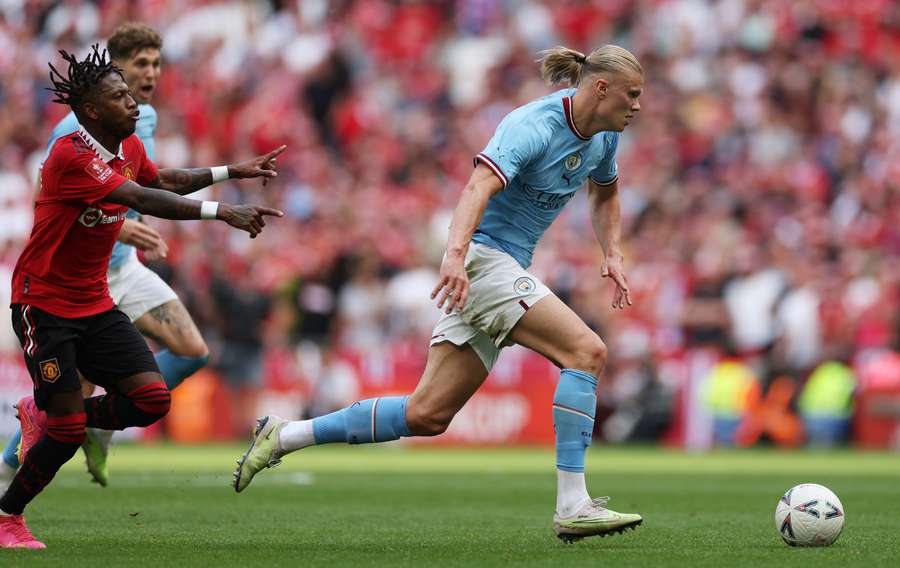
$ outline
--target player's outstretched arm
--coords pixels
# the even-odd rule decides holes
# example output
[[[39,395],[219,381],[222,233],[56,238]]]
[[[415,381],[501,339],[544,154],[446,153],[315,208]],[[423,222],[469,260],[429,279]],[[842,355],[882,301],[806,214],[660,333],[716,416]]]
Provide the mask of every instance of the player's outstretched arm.
[[[490,198],[504,188],[503,182],[484,164],[479,163],[473,172],[454,211],[451,222],[446,253],[440,269],[440,280],[431,294],[432,299],[438,298],[437,307],[442,309],[446,300],[446,313],[450,313],[454,308],[461,309],[466,305],[469,284],[465,268],[465,258],[473,235],[482,218]]]
[[[127,206],[143,214],[174,220],[215,219],[224,221],[234,227],[248,232],[252,238],[258,235],[265,226],[264,216],[283,217],[283,212],[271,208],[253,205],[238,205],[189,199],[163,190],[143,187],[132,181],[126,181],[107,195],[105,201]]]
[[[601,185],[590,179],[589,184],[589,196],[592,224],[596,235],[604,251],[604,257],[601,275],[612,279],[616,285],[616,291],[611,307],[621,309],[628,305],[633,305],[624,269],[624,258],[620,248],[619,241],[621,232],[620,225],[620,211],[618,185],[617,180],[605,185]]]
[[[285,150],[287,146],[283,145],[267,153],[241,163],[213,168],[174,169],[161,169],[157,178],[148,183],[148,186],[165,190],[182,195],[190,194],[224,179],[236,179],[263,178],[264,185],[271,178],[277,176],[277,156]]]

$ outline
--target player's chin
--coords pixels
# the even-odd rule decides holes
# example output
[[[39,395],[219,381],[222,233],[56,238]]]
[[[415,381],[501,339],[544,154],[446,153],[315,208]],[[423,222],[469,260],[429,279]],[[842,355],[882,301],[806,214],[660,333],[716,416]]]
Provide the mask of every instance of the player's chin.
[[[135,133],[136,129],[136,125],[137,121],[136,120],[128,119],[125,125],[124,124],[120,134],[120,138],[124,139],[130,136]]]
[[[143,89],[138,91],[134,95],[135,101],[139,104],[149,104],[152,99],[155,89]]]

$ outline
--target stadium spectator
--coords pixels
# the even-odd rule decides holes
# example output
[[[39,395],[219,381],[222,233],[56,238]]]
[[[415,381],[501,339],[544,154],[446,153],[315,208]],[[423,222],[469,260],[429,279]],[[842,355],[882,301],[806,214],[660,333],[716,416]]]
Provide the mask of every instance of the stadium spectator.
[[[644,63],[648,79],[643,112],[621,143],[623,227],[636,310],[614,316],[597,289],[598,276],[585,201],[574,201],[536,250],[534,271],[596,328],[635,323],[651,330],[646,356],[655,361],[705,345],[730,343],[747,353],[761,354],[758,377],[770,377],[789,367],[799,380],[824,360],[845,360],[858,369],[870,355],[889,348],[900,324],[900,34],[897,3],[878,0],[797,3],[685,0],[654,2],[427,2],[353,1],[326,3],[165,0],[142,3],[88,2],[13,2],[0,5],[0,171],[0,202],[17,223],[0,222],[0,273],[9,270],[24,243],[31,206],[29,188],[49,130],[61,115],[44,90],[44,63],[58,47],[80,52],[126,19],[141,20],[164,33],[166,78],[155,100],[161,117],[157,161],[172,168],[191,163],[220,163],[271,148],[273,139],[290,145],[278,184],[255,196],[289,215],[259,248],[198,227],[152,221],[172,248],[165,263],[182,298],[210,292],[213,260],[250,261],[257,267],[248,285],[264,296],[279,298],[298,282],[321,282],[333,297],[328,319],[339,329],[321,333],[333,347],[386,352],[412,333],[428,333],[432,320],[418,325],[359,306],[359,279],[331,281],[342,258],[364,249],[377,270],[365,283],[366,294],[385,302],[414,299],[415,290],[399,297],[391,283],[439,264],[447,216],[469,174],[468,164],[506,112],[548,90],[535,77],[535,52],[561,42],[583,50],[606,41],[624,44]],[[749,274],[760,276],[760,296],[739,294]],[[254,190],[222,184],[211,195]],[[743,260],[753,261],[753,272],[737,275]],[[213,318],[207,318],[200,331],[214,333]],[[628,380],[625,371],[606,380]]]

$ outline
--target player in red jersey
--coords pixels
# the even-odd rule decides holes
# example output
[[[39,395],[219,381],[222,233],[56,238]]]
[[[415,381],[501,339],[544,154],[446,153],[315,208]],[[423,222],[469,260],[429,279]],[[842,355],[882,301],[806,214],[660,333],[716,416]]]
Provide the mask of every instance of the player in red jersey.
[[[265,225],[264,216],[282,216],[280,211],[264,207],[195,201],[182,196],[225,178],[274,177],[276,156],[284,150],[284,146],[252,160],[218,169],[160,170],[147,158],[141,141],[133,134],[139,112],[120,71],[94,45],[92,54],[82,61],[61,51],[69,66],[65,76],[51,66],[51,79],[58,102],[72,106],[81,127],[79,131],[57,140],[44,164],[31,237],[16,265],[12,283],[12,320],[33,382],[34,397],[25,397],[18,406],[23,429],[22,465],[0,501],[0,547],[45,548],[28,530],[22,515],[25,507],[52,479],[60,467],[74,455],[84,439],[86,426],[112,430],[152,424],[168,412],[170,397],[148,345],[126,315],[117,310],[109,294],[106,274],[112,248],[129,207],[144,214],[173,219],[219,219],[256,237]],[[104,396],[82,399],[77,371],[108,391]]]

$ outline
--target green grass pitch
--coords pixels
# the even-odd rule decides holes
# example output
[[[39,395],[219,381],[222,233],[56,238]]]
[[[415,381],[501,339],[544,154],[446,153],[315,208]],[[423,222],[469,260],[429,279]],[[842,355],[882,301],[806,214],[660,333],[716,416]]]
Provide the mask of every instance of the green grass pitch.
[[[120,568],[130,566],[615,566],[900,566],[900,455],[882,453],[750,451],[692,455],[650,448],[591,447],[588,460],[589,488],[595,496],[612,495],[611,509],[643,513],[645,523],[634,532],[565,545],[556,539],[550,528],[556,489],[551,449],[495,449],[469,450],[400,447],[314,447],[287,457],[283,466],[264,472],[239,496],[229,486],[234,460],[244,448],[216,446],[190,447],[121,445],[113,448],[110,487],[103,489],[89,484],[80,453],[60,473],[52,485],[30,507],[27,517],[33,532],[49,546],[45,551],[0,550],[0,566]],[[773,513],[778,500],[786,489],[800,482],[820,482],[838,493],[846,509],[846,528],[835,546],[823,549],[797,549],[784,546],[774,527]]]

